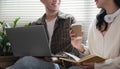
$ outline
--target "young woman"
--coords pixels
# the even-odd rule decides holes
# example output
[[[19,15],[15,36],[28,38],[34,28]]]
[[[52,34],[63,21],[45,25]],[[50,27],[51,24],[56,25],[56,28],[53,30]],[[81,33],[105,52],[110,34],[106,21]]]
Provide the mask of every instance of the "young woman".
[[[120,0],[95,0],[96,4],[98,8],[101,8],[101,12],[97,15],[95,22],[90,25],[88,32],[88,42],[87,47],[83,45],[81,41],[83,40],[79,38],[75,36],[74,30],[73,32],[72,29],[70,33],[71,37],[71,41],[72,45],[76,48],[81,52],[86,55],[91,54],[97,55],[102,57],[106,58],[106,61],[102,63],[83,63],[83,64],[79,66],[84,69],[120,69]]]

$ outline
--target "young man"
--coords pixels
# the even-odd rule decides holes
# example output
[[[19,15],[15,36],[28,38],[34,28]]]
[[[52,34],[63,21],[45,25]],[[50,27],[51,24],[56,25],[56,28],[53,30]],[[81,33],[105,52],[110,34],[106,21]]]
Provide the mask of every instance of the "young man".
[[[62,51],[72,52],[76,53],[77,55],[77,49],[76,52],[75,51],[71,44],[70,40],[69,29],[70,31],[70,26],[71,24],[76,22],[73,16],[69,15],[70,14],[65,14],[59,11],[59,7],[61,2],[61,0],[42,0],[40,1],[44,4],[46,11],[46,12],[43,16],[43,17],[39,19],[35,22],[31,23],[31,25],[44,25],[46,29],[47,35],[48,33],[49,45],[53,54],[56,54],[64,52]]]
[[[71,44],[69,32],[71,24],[72,24],[76,22],[73,16],[69,15],[70,14],[65,14],[59,11],[59,7],[61,2],[61,0],[39,0],[44,4],[46,11],[46,12],[43,16],[43,17],[32,23],[29,25],[44,25],[48,36],[49,44],[49,45],[51,49],[52,54],[63,54],[64,51],[74,53],[74,54],[79,56],[79,52],[74,48],[73,48]],[[27,69],[31,68],[36,69],[59,69],[58,65],[45,61],[42,60],[44,59],[38,59],[34,57],[25,57],[17,61],[15,65],[11,67],[7,68],[10,69]]]

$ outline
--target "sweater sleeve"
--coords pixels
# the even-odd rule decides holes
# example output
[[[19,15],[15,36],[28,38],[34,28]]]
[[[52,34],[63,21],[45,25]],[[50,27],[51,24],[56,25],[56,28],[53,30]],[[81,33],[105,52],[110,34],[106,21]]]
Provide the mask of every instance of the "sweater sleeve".
[[[120,56],[118,57],[117,57],[113,59],[107,59],[105,62],[101,63],[96,63],[95,65],[95,69],[120,69]]]
[[[88,46],[84,46],[85,52],[82,54],[86,55],[89,55],[90,53]]]
[[[89,25],[88,32],[88,36],[86,37],[88,37],[86,42],[86,46],[84,45],[83,44],[85,51],[83,54],[85,55],[89,55],[90,53],[90,47],[88,43],[89,41],[89,44],[91,40],[90,36],[91,38],[91,33],[95,22],[97,21],[95,19],[94,22]]]

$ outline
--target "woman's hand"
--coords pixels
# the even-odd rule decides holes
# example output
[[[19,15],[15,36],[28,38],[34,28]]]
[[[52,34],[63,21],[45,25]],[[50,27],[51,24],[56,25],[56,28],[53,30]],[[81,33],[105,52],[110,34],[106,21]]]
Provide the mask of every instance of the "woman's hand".
[[[72,44],[74,48],[78,49],[79,51],[83,53],[85,51],[83,46],[82,43],[82,37],[77,37],[73,30],[70,30],[71,43]],[[82,31],[82,33],[83,33],[83,32]]]
[[[94,63],[84,63],[80,65],[81,68],[86,69],[94,69]]]

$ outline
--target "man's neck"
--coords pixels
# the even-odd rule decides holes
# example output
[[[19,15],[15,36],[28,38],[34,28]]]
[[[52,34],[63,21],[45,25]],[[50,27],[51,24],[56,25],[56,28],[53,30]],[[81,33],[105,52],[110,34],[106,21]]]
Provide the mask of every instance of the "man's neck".
[[[58,14],[58,11],[54,11],[56,12],[46,12],[46,20],[49,21],[50,21],[56,18]]]

